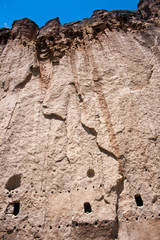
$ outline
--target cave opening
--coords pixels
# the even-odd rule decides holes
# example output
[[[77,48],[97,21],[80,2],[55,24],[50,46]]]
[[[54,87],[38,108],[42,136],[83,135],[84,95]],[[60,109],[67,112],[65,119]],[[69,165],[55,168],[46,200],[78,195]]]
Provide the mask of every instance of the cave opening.
[[[143,206],[143,201],[140,194],[136,194],[135,196],[135,200],[138,207],[139,207]]]
[[[16,217],[19,213],[20,207],[20,203],[18,202],[14,202],[13,207],[14,205],[14,209],[13,213]]]
[[[87,213],[91,213],[92,211],[92,210],[91,206],[89,202],[85,202],[84,205],[84,212]]]

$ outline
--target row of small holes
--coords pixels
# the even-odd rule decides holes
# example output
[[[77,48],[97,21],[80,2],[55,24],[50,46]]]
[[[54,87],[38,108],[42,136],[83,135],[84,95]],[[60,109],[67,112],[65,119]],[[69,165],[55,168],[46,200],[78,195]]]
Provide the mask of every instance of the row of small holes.
[[[91,224],[87,222],[82,224],[81,222],[81,224],[77,223],[75,223],[71,225],[67,224],[66,227],[73,227],[84,226],[93,225],[93,224]],[[102,222],[100,222],[96,221],[94,224],[95,225],[98,225],[99,223],[102,224],[106,224],[109,222],[106,220]],[[61,228],[63,226],[59,225],[58,228]],[[52,226],[48,227],[51,229],[52,229]]]
[[[126,218],[127,223],[130,219],[129,218]],[[137,222],[139,218],[137,217],[135,219]],[[145,219],[147,219],[146,215],[144,218]],[[154,215],[152,215],[152,218],[154,218]],[[157,216],[160,217],[160,214]],[[132,221],[133,219],[134,218],[131,219]],[[150,219],[150,218],[149,217],[149,219]]]
[[[6,194],[9,194],[9,196],[8,197],[11,197],[11,194],[8,192]],[[71,190],[68,190],[67,192],[70,193],[71,192]],[[56,193],[56,192],[51,191],[52,194]],[[95,186],[92,186],[93,190],[95,188]],[[87,190],[89,188],[85,187],[85,190]],[[102,187],[102,185],[99,186],[100,189]],[[81,189],[76,189],[78,191],[81,190]],[[64,193],[60,191],[59,193]],[[25,192],[25,193],[28,193],[28,191]],[[45,192],[45,190],[42,191]],[[18,193],[18,191],[15,192]],[[37,193],[37,191],[34,192]],[[65,194],[65,191],[64,191]],[[82,189],[83,190],[83,189]]]
[[[88,223],[88,222],[84,223],[80,223],[82,224],[77,223],[71,224],[72,225],[68,224],[67,223],[66,227],[73,227],[77,226],[75,227],[82,226],[86,226],[91,225],[93,225]],[[102,222],[100,222],[96,221],[94,224],[94,225],[98,225],[99,223],[106,224],[109,222],[106,220]],[[60,225],[56,228],[60,228],[63,226],[61,225]],[[40,228],[43,226],[39,225],[37,226]],[[51,224],[49,228],[52,229],[53,227],[52,228]],[[26,225],[24,225],[23,228],[26,228]],[[34,227],[33,225],[32,228]],[[16,228],[15,226],[14,228]]]

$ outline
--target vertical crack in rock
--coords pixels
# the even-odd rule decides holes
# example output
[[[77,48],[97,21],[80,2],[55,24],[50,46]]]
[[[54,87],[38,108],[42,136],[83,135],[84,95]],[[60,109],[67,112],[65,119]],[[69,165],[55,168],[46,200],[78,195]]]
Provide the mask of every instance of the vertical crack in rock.
[[[112,153],[118,161],[119,163],[119,175],[120,173],[123,177],[123,171],[120,158],[120,152],[119,148],[114,131],[113,127],[109,110],[108,105],[105,98],[103,91],[101,80],[102,82],[102,80],[99,74],[92,52],[92,47],[89,40],[87,34],[85,37],[86,42],[85,53],[88,59],[89,64],[90,62],[90,67],[92,71],[94,87],[95,87],[95,92],[97,93],[100,107],[104,118],[105,119],[107,130],[108,128],[109,139],[113,149],[114,149],[114,153]]]
[[[113,148],[114,148],[116,155],[119,156],[119,149],[115,135],[112,124],[111,119],[110,113],[108,107],[108,105],[106,101],[105,97],[103,93],[103,90],[101,80],[102,80],[100,76],[99,75],[94,58],[92,52],[92,47],[90,43],[87,44],[89,45],[88,48],[88,54],[86,53],[88,55],[90,64],[92,70],[94,86],[95,88],[95,92],[97,93],[100,106],[103,116],[106,122],[106,126],[108,130],[109,138]]]
[[[101,78],[97,76],[96,70],[95,69],[94,77],[93,82],[94,80],[94,85],[97,93],[100,105],[103,115],[104,118],[106,122],[106,124],[108,131],[110,142],[115,152],[115,155],[119,156],[119,149],[115,135],[112,124],[111,119],[110,113],[108,107],[108,103],[107,105],[105,97],[103,93],[103,89],[101,83]]]
[[[9,127],[13,117],[16,107],[18,103],[19,102],[16,102],[14,107],[11,113],[11,115],[6,128],[6,133],[10,127]]]
[[[14,115],[14,113],[16,109],[16,107],[19,102],[16,102],[11,113],[11,115],[8,122],[7,127],[6,125],[6,130],[4,134],[4,142],[3,140],[0,144],[1,147],[6,141],[8,141],[10,137],[7,137],[6,135],[9,129],[10,129],[10,125],[13,117]]]

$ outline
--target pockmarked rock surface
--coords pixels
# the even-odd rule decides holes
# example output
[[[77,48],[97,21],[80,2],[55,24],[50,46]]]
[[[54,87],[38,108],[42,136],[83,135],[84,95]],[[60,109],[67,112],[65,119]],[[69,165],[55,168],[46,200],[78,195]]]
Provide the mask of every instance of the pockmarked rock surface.
[[[160,240],[160,87],[160,1],[140,0],[137,11],[114,11],[98,10],[94,12],[92,18],[61,25],[58,18],[51,20],[41,29],[32,21],[28,19],[14,21],[12,29],[4,28],[0,30],[0,172],[0,239],[7,240],[31,240],[35,239],[48,240],[109,240],[113,239],[126,240]]]

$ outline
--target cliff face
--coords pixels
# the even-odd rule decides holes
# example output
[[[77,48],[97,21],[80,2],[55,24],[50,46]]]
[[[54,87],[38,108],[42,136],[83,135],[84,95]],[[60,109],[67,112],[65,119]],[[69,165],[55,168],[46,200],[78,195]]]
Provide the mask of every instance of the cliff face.
[[[26,19],[15,21],[12,29],[0,28],[0,117],[0,158],[1,173],[0,182],[1,186],[0,211],[0,239],[15,240],[31,240],[36,239],[55,240],[104,240],[108,239],[131,240],[160,240],[160,170],[159,152],[160,146],[160,72],[159,68],[160,60],[160,24],[159,20],[160,8],[159,1],[146,1],[140,0],[138,11],[115,11],[109,12],[105,10],[95,11],[91,18],[67,24],[62,26],[57,18],[50,21],[40,29],[33,21]]]

